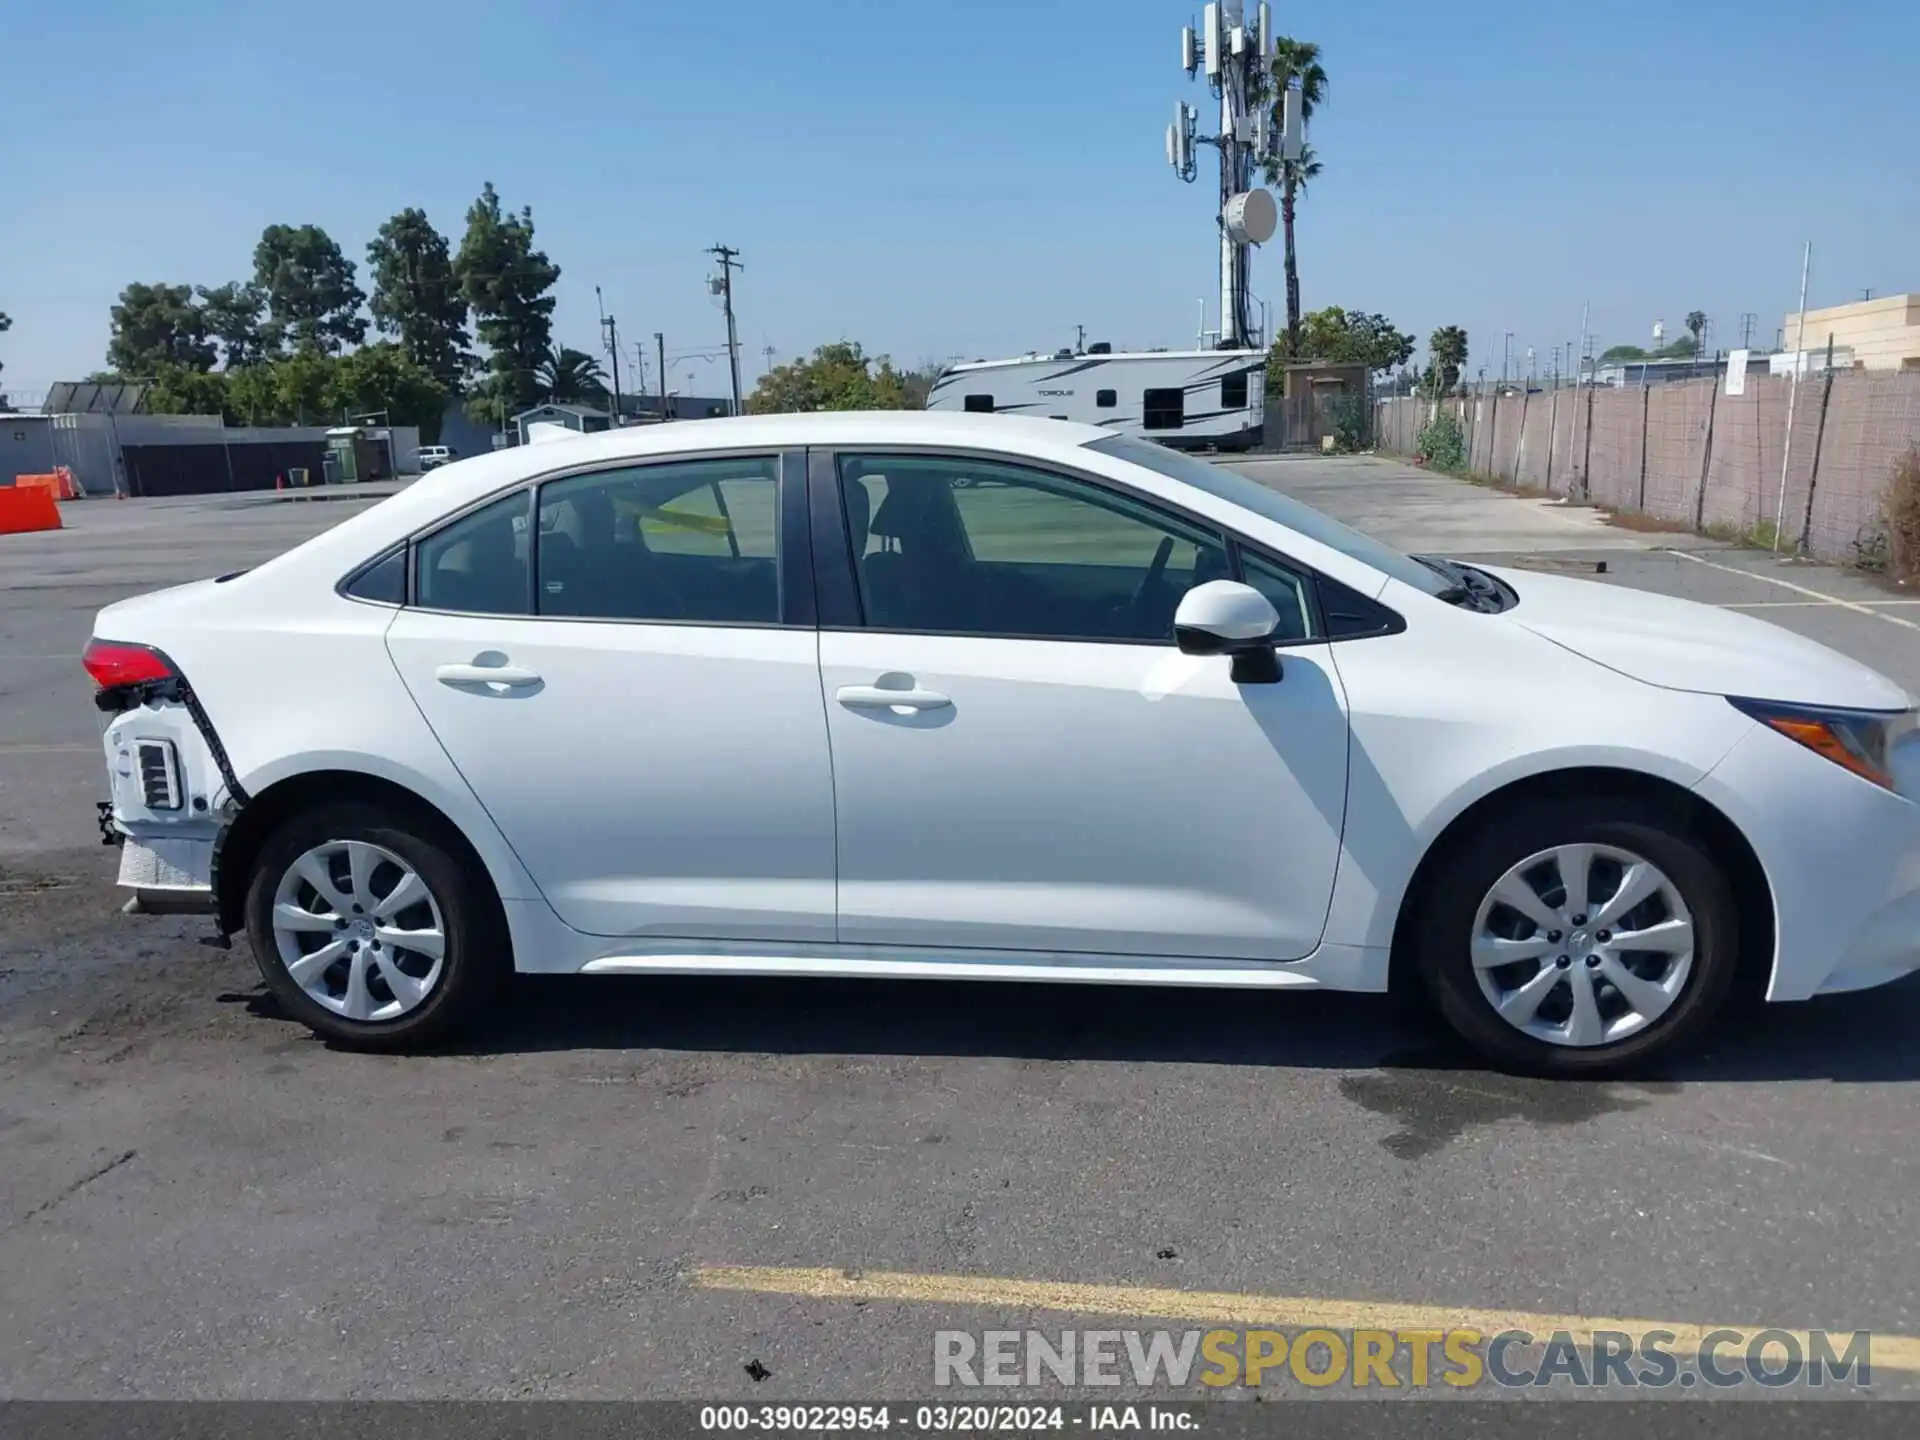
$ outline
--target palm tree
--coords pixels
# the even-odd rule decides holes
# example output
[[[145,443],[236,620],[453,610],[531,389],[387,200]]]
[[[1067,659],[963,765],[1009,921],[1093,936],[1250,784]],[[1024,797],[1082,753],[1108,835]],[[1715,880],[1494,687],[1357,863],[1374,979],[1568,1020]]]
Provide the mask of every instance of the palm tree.
[[[607,394],[602,367],[596,357],[569,347],[554,346],[540,362],[536,375],[543,398],[550,403],[566,403],[600,399]]]
[[[1706,328],[1708,316],[1700,310],[1693,310],[1686,316],[1685,327],[1692,337],[1696,355],[1700,352],[1704,330]]]
[[[1266,178],[1281,188],[1281,215],[1284,234],[1288,355],[1297,355],[1300,335],[1301,305],[1295,236],[1296,202],[1310,179],[1319,174],[1320,164],[1309,150],[1304,149],[1298,161],[1279,159],[1267,162]],[[1297,85],[1301,92],[1302,121],[1310,121],[1316,110],[1326,102],[1328,83],[1318,44],[1278,36],[1270,71],[1274,88],[1272,121],[1277,127],[1283,120],[1284,90]]]

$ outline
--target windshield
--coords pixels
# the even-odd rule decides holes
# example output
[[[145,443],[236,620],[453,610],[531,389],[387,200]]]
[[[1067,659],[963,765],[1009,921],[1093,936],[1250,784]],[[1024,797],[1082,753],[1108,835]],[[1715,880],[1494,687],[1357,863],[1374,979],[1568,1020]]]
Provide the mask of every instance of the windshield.
[[[1454,582],[1432,568],[1337,521],[1319,511],[1231,469],[1155,444],[1116,435],[1089,442],[1086,448],[1127,461],[1191,485],[1273,521],[1428,594],[1438,596],[1452,588]]]

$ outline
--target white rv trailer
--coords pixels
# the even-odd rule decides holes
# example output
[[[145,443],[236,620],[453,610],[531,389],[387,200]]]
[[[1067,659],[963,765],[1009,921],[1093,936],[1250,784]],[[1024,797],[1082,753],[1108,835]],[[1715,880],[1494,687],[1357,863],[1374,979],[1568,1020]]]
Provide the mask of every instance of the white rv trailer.
[[[1024,415],[1078,421],[1183,449],[1247,450],[1261,441],[1267,354],[1265,350],[1232,349],[1112,353],[1061,351],[1053,355],[955,364],[943,372],[931,389],[926,408]]]

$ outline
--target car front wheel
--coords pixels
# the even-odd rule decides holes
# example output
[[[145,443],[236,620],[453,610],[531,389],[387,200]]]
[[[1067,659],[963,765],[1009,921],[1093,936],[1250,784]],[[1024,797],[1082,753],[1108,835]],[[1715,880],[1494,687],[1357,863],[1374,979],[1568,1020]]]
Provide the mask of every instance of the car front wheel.
[[[285,1009],[322,1037],[356,1049],[395,1051],[419,1048],[445,1038],[473,1018],[510,967],[506,940],[486,878],[430,828],[371,804],[342,803],[295,815],[280,826],[263,845],[246,900],[248,933],[265,982]]]
[[[1729,883],[1695,837],[1659,807],[1626,799],[1571,798],[1544,802],[1501,816],[1468,835],[1438,867],[1426,891],[1418,937],[1420,971],[1437,1006],[1452,1028],[1499,1065],[1533,1073],[1588,1077],[1621,1072],[1671,1054],[1700,1032],[1723,1006],[1732,983],[1739,941],[1737,911]]]

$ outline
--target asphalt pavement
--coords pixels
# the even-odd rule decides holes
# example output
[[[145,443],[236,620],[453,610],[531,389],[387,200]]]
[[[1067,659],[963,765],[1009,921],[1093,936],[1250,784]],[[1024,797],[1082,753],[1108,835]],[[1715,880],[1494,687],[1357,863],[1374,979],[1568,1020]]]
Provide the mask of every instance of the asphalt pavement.
[[[382,1059],[333,1052],[272,1008],[245,953],[204,947],[205,920],[124,918],[90,814],[101,787],[97,718],[76,660],[97,607],[122,595],[257,562],[366,502],[209,499],[70,504],[65,532],[0,538],[0,1397],[63,1398],[895,1398],[931,1392],[935,1332],[1271,1320],[1537,1317],[1920,1334],[1913,1081],[1920,1072],[1920,989],[1912,985],[1767,1011],[1662,1078],[1636,1084],[1546,1084],[1487,1073],[1426,1025],[1373,997],[934,984],[670,979],[522,980],[498,1020],[455,1054]],[[1407,547],[1574,571],[1741,608],[1844,648],[1920,690],[1920,607],[1874,580],[1680,537],[1616,530],[1593,512],[1479,490],[1381,460],[1248,461],[1248,472]],[[1911,1369],[1876,1370],[1877,1394],[1915,1394]],[[1303,1393],[1282,1371],[1271,1393]]]

